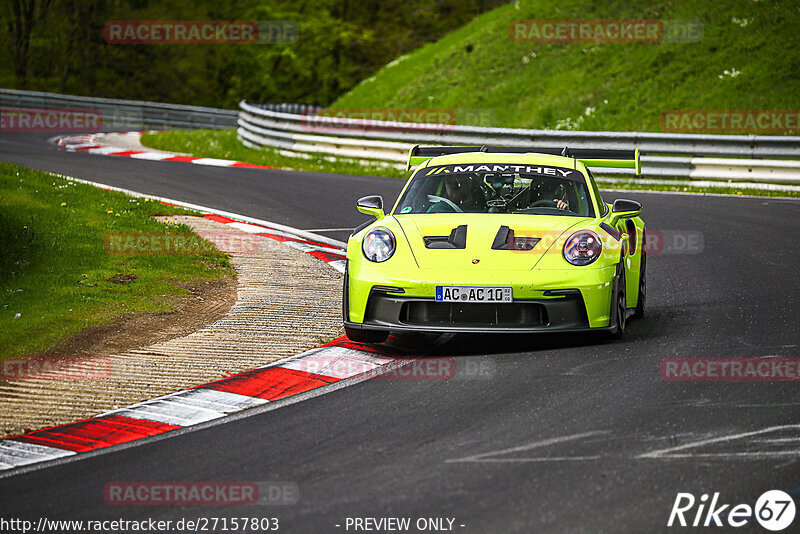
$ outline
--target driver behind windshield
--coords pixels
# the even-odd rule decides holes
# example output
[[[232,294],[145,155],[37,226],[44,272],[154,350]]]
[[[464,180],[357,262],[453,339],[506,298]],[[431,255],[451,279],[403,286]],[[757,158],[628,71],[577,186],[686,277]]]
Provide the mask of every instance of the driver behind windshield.
[[[531,187],[529,207],[550,207],[565,210],[569,209],[566,186],[559,180],[545,177],[541,177],[538,184]]]
[[[445,197],[451,201],[457,207],[464,212],[486,212],[486,199],[480,187],[480,178],[473,175],[449,175],[444,177],[444,189]],[[427,211],[430,213],[445,212],[454,212],[453,207],[447,202],[440,200],[432,205]]]

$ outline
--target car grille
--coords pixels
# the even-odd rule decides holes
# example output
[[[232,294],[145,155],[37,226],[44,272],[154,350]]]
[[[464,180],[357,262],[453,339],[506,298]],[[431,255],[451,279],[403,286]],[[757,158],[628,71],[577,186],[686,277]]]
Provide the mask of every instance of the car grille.
[[[487,303],[447,303],[428,301],[411,301],[403,304],[400,315],[400,322],[413,325],[469,326],[482,327],[490,326],[507,327],[542,326],[548,323],[546,308],[540,304],[520,302],[495,304]]]

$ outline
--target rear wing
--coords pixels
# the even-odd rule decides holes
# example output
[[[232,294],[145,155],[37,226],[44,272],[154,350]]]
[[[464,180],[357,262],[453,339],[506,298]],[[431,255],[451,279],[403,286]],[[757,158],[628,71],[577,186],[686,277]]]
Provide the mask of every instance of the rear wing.
[[[433,157],[445,155],[475,152],[494,153],[514,153],[521,154],[534,153],[570,157],[582,162],[588,167],[634,168],[636,176],[641,173],[640,153],[638,148],[630,150],[596,149],[585,149],[528,147],[523,146],[513,147],[483,146],[422,146],[416,145],[410,149],[406,171],[410,170],[411,166],[421,164]]]

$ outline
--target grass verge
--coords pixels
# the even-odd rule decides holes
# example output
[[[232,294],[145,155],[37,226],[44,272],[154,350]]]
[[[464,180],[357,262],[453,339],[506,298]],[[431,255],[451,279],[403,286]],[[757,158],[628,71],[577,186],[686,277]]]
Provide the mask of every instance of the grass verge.
[[[406,179],[409,173],[389,167],[381,167],[374,165],[362,165],[356,162],[339,160],[329,161],[318,155],[313,159],[291,158],[280,155],[276,150],[270,149],[257,150],[245,147],[238,141],[235,130],[198,130],[194,131],[173,131],[148,134],[142,137],[142,143],[146,146],[160,150],[187,153],[200,157],[218,158],[306,171],[347,174],[397,177]],[[719,182],[719,186],[703,187],[692,185],[690,181],[676,179],[673,183],[650,184],[633,181],[608,182],[601,178],[597,179],[601,187],[648,191],[686,192],[778,197],[800,197],[800,191],[788,191],[753,189],[731,182]],[[659,176],[659,181],[672,182]]]
[[[753,189],[734,182],[719,181],[719,185],[709,186],[698,186],[687,180],[671,180],[660,177],[657,181],[662,183],[651,184],[628,180],[621,181],[602,177],[595,177],[600,189],[672,192],[684,193],[721,194],[743,196],[756,196],[790,198],[800,198],[800,190],[779,190]],[[641,179],[647,180],[646,176]]]
[[[480,16],[458,30],[397,59],[341,97],[331,107],[338,110],[429,109],[454,111],[458,124],[520,128],[607,131],[665,131],[661,113],[670,110],[797,110],[800,103],[799,54],[787,53],[800,47],[800,12],[795,1],[745,2],[734,0],[699,2],[695,0],[652,0],[646,3],[623,0],[539,0],[506,4]],[[545,42],[530,33],[515,31],[527,21],[537,21],[540,28],[547,20],[588,21],[599,19],[682,21],[697,28],[685,42]],[[799,133],[796,121],[791,125],[746,128],[739,133]],[[694,133],[726,133],[719,122],[713,129],[689,128]]]
[[[404,171],[378,164],[369,165],[348,160],[329,158],[321,154],[312,154],[310,158],[289,157],[281,154],[276,148],[254,149],[246,147],[239,141],[235,130],[204,130],[184,131],[180,130],[145,134],[141,139],[143,145],[159,150],[186,153],[201,157],[218,158],[276,167],[287,170],[291,170],[345,174],[402,177],[406,176]]]
[[[157,215],[194,214],[189,211],[69,181],[51,174],[0,162],[0,337],[0,358],[26,356],[52,348],[70,336],[90,326],[101,324],[127,313],[154,313],[171,311],[174,301],[189,293],[178,285],[192,280],[218,278],[233,272],[227,256],[206,243],[201,252],[189,254],[120,255],[106,253],[106,239],[111,233],[145,233],[159,236],[192,237],[189,226],[163,224],[150,217]]]

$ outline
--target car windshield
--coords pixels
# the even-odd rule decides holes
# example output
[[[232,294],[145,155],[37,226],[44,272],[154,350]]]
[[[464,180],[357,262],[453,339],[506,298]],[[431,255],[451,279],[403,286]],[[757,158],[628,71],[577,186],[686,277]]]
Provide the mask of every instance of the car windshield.
[[[394,214],[456,213],[508,213],[595,217],[584,176],[573,169],[564,169],[563,175],[528,173],[501,173],[478,172],[459,173],[427,171],[425,176],[418,172],[398,204]],[[580,174],[581,180],[573,179]],[[548,170],[559,168],[547,167]]]

